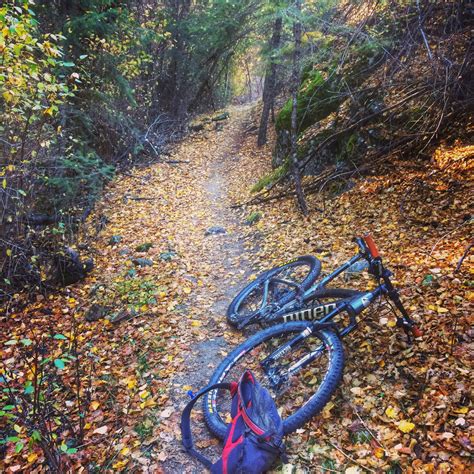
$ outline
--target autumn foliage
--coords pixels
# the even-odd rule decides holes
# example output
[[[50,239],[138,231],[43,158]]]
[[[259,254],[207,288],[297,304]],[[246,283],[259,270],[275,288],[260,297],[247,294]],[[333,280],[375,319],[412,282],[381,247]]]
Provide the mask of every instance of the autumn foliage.
[[[0,470],[7,472],[187,472],[201,468],[182,453],[178,423],[189,392],[205,386],[219,361],[250,334],[230,329],[223,314],[236,292],[262,271],[298,255],[313,254],[322,261],[324,275],[354,254],[353,237],[371,231],[411,316],[425,333],[411,345],[396,326],[392,311],[385,302],[363,314],[357,331],[344,340],[347,361],[343,382],[330,403],[312,421],[287,438],[289,465],[275,467],[275,472],[410,472],[469,472],[471,401],[473,218],[472,174],[474,149],[470,141],[466,35],[472,13],[464,2],[302,2],[301,16],[290,2],[91,1],[47,2],[8,1],[0,6],[1,169],[1,238],[2,306],[0,310]],[[294,64],[293,23],[302,21],[301,84],[296,97],[296,155],[309,214],[303,218],[297,206],[283,133],[289,122],[289,78]],[[265,93],[268,120],[274,107],[276,124],[268,123],[268,144],[256,147],[263,103],[227,105],[242,89],[260,82],[273,68],[278,72],[274,94]],[[58,254],[93,257],[94,267],[65,288],[52,281]],[[198,446],[212,455],[221,449],[196,416]],[[373,283],[366,272],[337,280],[341,287],[370,288]],[[277,17],[281,19],[281,42],[276,53],[268,47]],[[260,56],[242,64],[256,50]]]

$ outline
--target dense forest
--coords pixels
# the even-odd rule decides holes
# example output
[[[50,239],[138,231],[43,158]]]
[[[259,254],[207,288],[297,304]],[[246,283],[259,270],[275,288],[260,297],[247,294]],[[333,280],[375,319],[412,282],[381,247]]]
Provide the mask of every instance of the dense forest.
[[[265,189],[265,201],[294,191],[278,189],[269,197],[268,190],[292,175],[298,184],[302,173],[317,176],[297,193],[305,213],[304,192],[315,192],[327,178],[327,164],[338,170],[336,175],[353,172],[355,160],[360,171],[393,150],[422,161],[443,139],[464,138],[472,103],[468,41],[472,10],[466,2],[307,2],[303,5],[282,2],[102,1],[6,2],[1,10],[2,32],[2,126],[2,242],[5,249],[1,264],[3,297],[10,296],[23,285],[37,289],[68,278],[63,271],[77,255],[63,247],[74,240],[74,232],[87,218],[108,179],[135,164],[166,160],[167,147],[184,134],[193,115],[222,107],[245,89],[263,80],[263,102],[257,143],[265,144],[270,111],[277,135],[273,159],[274,171],[255,186],[255,191]],[[293,100],[296,104],[296,118],[292,119]],[[258,50],[259,60],[250,60]]]
[[[1,142],[3,154],[2,219],[2,240],[7,252],[7,260],[2,262],[4,293],[9,294],[19,285],[42,286],[44,267],[61,267],[46,277],[46,281],[62,279],[61,266],[68,265],[69,258],[60,245],[75,239],[72,234],[89,214],[104,185],[116,172],[127,169],[135,163],[159,160],[170,143],[182,134],[190,117],[194,114],[225,104],[231,96],[230,81],[236,57],[243,49],[250,33],[248,23],[255,20],[258,8],[257,2],[149,2],[90,1],[7,2],[0,11],[2,24],[2,132]]]
[[[170,335],[163,320],[150,332],[156,339],[143,339],[137,316],[164,317],[197,300],[197,315],[207,311],[200,299],[185,301],[211,278],[212,264],[196,263],[202,244],[180,230],[184,221],[196,229],[206,221],[206,237],[226,232],[215,224],[218,218],[244,221],[238,242],[254,242],[252,271],[262,270],[278,259],[316,251],[330,260],[343,245],[337,240],[365,225],[382,234],[396,232],[390,251],[401,271],[422,273],[406,283],[432,292],[429,311],[443,317],[446,293],[456,291],[458,313],[465,317],[472,247],[472,118],[474,90],[471,35],[474,24],[474,7],[466,0],[390,0],[4,0],[0,6],[0,202],[0,323],[2,327],[0,381],[0,469],[10,472],[68,472],[79,471],[184,472],[175,452],[165,446],[177,438],[169,403],[177,398],[160,383],[186,364],[172,349],[192,344],[178,333]],[[350,436],[324,432],[327,447],[318,451],[314,442],[319,425],[299,434],[312,450],[293,451],[288,472],[315,472],[315,463],[325,472],[467,472],[465,454],[473,449],[465,433],[455,434],[447,419],[427,424],[415,450],[404,428],[399,430],[406,439],[386,441],[391,446],[405,445],[394,456],[365,425],[352,430]],[[411,234],[418,248],[447,253],[456,263],[441,280],[442,264],[428,264],[414,252],[399,260]],[[449,405],[458,430],[463,429],[469,405],[464,388],[456,406]],[[355,449],[345,450],[345,444],[366,443],[375,452],[373,462]],[[119,322],[133,320],[133,330],[119,329],[112,335],[113,319],[103,319],[108,312]],[[248,251],[239,247],[223,264],[222,278],[236,275],[227,262]],[[114,364],[123,366],[133,356],[134,375],[113,373]],[[211,178],[221,172],[223,183],[196,185],[202,177]],[[433,399],[446,405],[449,389],[438,388]],[[444,335],[455,355],[453,336],[433,325],[433,334]],[[202,323],[197,316],[189,322],[194,341]],[[163,365],[151,369],[149,346]],[[209,292],[203,298],[230,299],[230,294]],[[417,315],[423,303],[418,292],[411,306]],[[184,386],[206,383],[206,379],[178,380]],[[199,201],[206,186],[211,188],[208,204]],[[470,341],[467,330],[456,340],[461,345]],[[428,371],[416,373],[427,380],[413,391],[427,387]],[[318,227],[318,244],[306,225]],[[413,412],[405,406],[400,409],[400,420]],[[348,226],[340,233],[335,226],[338,220]],[[440,367],[444,377],[452,377],[450,368]],[[146,252],[155,247],[157,264]],[[398,222],[386,220],[387,214],[400,216]],[[339,242],[328,252],[328,238]],[[110,253],[120,250],[121,264]],[[157,409],[162,415],[141,415]],[[456,240],[451,249],[444,245],[450,239]],[[370,216],[367,208],[381,208]]]

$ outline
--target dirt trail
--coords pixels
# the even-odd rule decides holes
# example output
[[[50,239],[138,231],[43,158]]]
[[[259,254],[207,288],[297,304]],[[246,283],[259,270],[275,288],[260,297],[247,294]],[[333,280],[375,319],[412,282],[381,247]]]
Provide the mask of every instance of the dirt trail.
[[[189,398],[186,392],[198,390],[207,384],[214,369],[229,349],[246,337],[228,326],[225,317],[226,308],[235,294],[255,271],[257,225],[251,228],[245,225],[245,213],[229,208],[236,200],[247,199],[249,187],[263,169],[264,156],[244,145],[255,137],[245,134],[249,126],[251,107],[230,108],[230,118],[217,127],[210,123],[205,130],[192,134],[175,147],[169,162],[134,168],[113,182],[89,219],[82,237],[81,252],[89,241],[96,267],[85,281],[68,287],[46,299],[41,296],[20,311],[10,315],[8,338],[36,338],[38,334],[58,333],[66,336],[50,343],[56,357],[64,351],[75,333],[78,344],[79,372],[75,379],[74,364],[66,364],[61,374],[63,386],[53,403],[69,417],[72,409],[84,413],[84,430],[78,454],[70,456],[71,470],[80,471],[84,465],[95,465],[114,472],[181,473],[203,472],[202,466],[185,454],[181,448],[179,423],[182,410]],[[193,424],[199,446],[217,454],[216,441],[207,432],[200,411],[196,409],[196,419]],[[82,392],[81,405],[77,410],[69,398],[69,390]],[[6,346],[7,362],[13,364],[13,346]],[[99,304],[100,314],[89,310]],[[6,465],[16,462],[14,457],[9,457]],[[72,437],[77,433],[65,432],[64,437]],[[29,461],[26,472],[36,461]],[[116,324],[112,321],[118,316],[121,322]]]
[[[244,119],[249,109],[235,109],[229,122],[222,131],[209,133],[219,133],[220,137],[210,143],[208,159],[202,168],[196,169],[190,176],[189,186],[185,192],[196,195],[194,215],[177,223],[175,241],[185,243],[194,240],[192,253],[199,252],[202,257],[196,262],[193,270],[199,274],[203,274],[201,290],[196,292],[189,302],[188,313],[202,323],[206,334],[205,340],[192,342],[183,356],[184,360],[182,371],[174,374],[170,394],[175,407],[180,411],[187,400],[182,386],[192,386],[195,390],[207,384],[214,369],[230,346],[223,336],[224,331],[232,332],[225,322],[225,314],[228,304],[252,272],[250,261],[251,256],[245,248],[241,231],[243,222],[236,212],[229,209],[232,202],[228,192],[232,184],[231,178],[235,162]],[[163,465],[165,472],[202,472],[202,465],[183,453],[179,439],[175,437],[166,451],[167,458]],[[201,417],[193,426],[196,433],[196,441],[201,440],[203,446],[213,442],[204,429]],[[195,242],[196,229],[201,234],[202,240]],[[217,451],[209,450],[209,455],[215,455]],[[209,287],[215,290],[209,292]]]
[[[141,408],[128,411],[129,418],[119,423],[128,425],[122,438],[117,437],[116,444],[130,445],[132,439],[137,447],[131,457],[119,454],[116,469],[138,463],[149,472],[202,472],[202,466],[183,453],[180,442],[179,421],[182,408],[188,400],[187,390],[195,391],[206,385],[214,369],[229,348],[237,343],[242,336],[226,324],[225,311],[230,301],[251,274],[252,246],[244,241],[244,215],[229,208],[233,201],[241,195],[240,189],[248,189],[247,178],[255,173],[249,168],[256,163],[239,157],[239,150],[250,112],[249,106],[230,109],[230,117],[220,129],[211,124],[205,130],[190,136],[175,148],[171,159],[186,161],[179,164],[157,164],[150,167],[134,170],[111,186],[95,217],[106,215],[108,226],[100,233],[99,254],[92,281],[80,289],[83,298],[92,285],[99,283],[112,290],[114,306],[118,307],[131,298],[131,292],[120,291],[121,285],[129,285],[132,280],[141,286],[133,290],[139,294],[144,291],[142,283],[149,281],[158,286],[158,302],[140,307],[143,315],[122,324],[107,336],[108,344],[100,344],[100,357],[113,365],[117,378],[136,388],[124,393],[123,398]],[[194,424],[204,447],[215,443],[208,435],[201,419]],[[135,265],[138,257],[151,259],[154,265],[142,267]],[[147,252],[137,252],[137,246],[146,243],[153,244]],[[108,244],[112,235],[120,235],[120,242],[115,245]]]

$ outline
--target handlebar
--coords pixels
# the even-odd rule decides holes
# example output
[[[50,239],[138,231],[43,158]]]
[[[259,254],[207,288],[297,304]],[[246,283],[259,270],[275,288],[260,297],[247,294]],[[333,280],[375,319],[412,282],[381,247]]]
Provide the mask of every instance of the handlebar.
[[[371,235],[370,234],[366,234],[363,238],[367,247],[372,258],[376,258],[380,257],[380,255],[373,239]]]
[[[373,259],[379,258],[380,256],[379,252],[371,235],[367,234],[362,237],[356,237],[355,240],[361,251],[364,254],[371,257]]]

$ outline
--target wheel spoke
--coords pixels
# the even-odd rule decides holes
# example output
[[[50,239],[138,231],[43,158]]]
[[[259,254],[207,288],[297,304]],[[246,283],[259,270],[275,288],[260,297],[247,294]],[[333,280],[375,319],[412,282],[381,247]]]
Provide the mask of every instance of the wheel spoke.
[[[325,352],[308,366],[292,376],[288,376],[288,369],[300,359],[321,346],[321,340],[315,336],[309,338],[291,352],[279,358],[273,366],[264,371],[262,362],[279,347],[290,339],[297,335],[301,331],[292,331],[262,342],[245,353],[230,367],[221,381],[229,382],[238,380],[245,369],[250,369],[254,374],[261,385],[268,389],[276,403],[282,418],[286,418],[304,405],[315,392],[323,379],[329,365],[328,354]],[[217,391],[210,396],[216,401],[217,410],[222,421],[226,422],[230,415],[230,408],[231,404],[228,393]],[[273,378],[268,375],[272,373],[278,375]],[[280,383],[274,384],[277,378]]]
[[[241,300],[236,309],[236,315],[240,318],[244,318],[264,309],[264,308],[273,303],[277,303],[290,292],[296,291],[297,287],[301,285],[311,271],[311,267],[307,262],[298,262],[288,264],[273,272],[265,279],[257,285]]]

